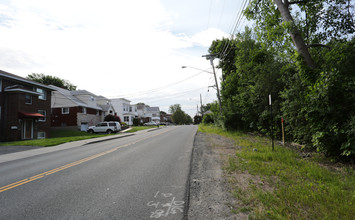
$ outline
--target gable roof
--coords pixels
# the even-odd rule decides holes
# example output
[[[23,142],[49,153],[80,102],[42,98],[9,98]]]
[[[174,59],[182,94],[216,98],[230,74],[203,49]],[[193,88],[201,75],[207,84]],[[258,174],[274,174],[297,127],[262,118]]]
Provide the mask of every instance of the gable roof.
[[[159,107],[148,107],[147,110],[153,112],[151,111],[155,111],[159,112],[160,111]]]
[[[70,91],[72,95],[88,95],[92,96],[97,97],[96,95],[86,90],[73,90],[75,91]]]
[[[13,74],[0,70],[0,76],[13,80],[23,82],[21,83],[27,84],[34,85],[39,87],[48,89],[49,90],[53,90],[52,88],[48,86],[31,80],[18,76],[14,74]]]
[[[50,87],[54,90],[55,90],[60,93],[68,99],[72,101],[72,102],[78,106],[89,108],[100,110],[102,110],[102,108],[98,106],[96,107],[90,106],[75,96],[75,91],[71,91],[52,85],[48,86]]]

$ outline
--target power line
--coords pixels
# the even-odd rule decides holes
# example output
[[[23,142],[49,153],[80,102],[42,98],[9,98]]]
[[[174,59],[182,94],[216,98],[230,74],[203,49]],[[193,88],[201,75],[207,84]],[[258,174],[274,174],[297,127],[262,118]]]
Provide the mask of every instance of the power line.
[[[135,93],[121,95],[116,97],[123,97],[130,98],[142,96],[150,93],[155,92],[166,89],[166,88],[174,86],[178,84],[186,81],[203,73],[205,73],[205,71],[201,71],[193,75],[181,80],[164,86],[152,89],[139,92]],[[110,97],[111,99],[116,98],[114,97]]]

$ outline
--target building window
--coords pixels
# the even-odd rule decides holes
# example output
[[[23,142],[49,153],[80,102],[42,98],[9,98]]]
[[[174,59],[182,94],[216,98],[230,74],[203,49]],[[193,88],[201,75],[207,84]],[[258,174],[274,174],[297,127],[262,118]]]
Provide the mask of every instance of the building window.
[[[25,104],[32,104],[32,96],[28,94],[26,94],[25,97]]]
[[[129,112],[132,112],[132,107],[130,105],[129,110]]]
[[[41,122],[45,122],[46,120],[46,111],[44,110],[38,110],[38,114],[39,113],[45,116],[44,118],[39,118],[39,120],[37,121]]]
[[[129,122],[129,116],[124,116],[124,122]]]
[[[38,99],[42,100],[46,100],[46,91],[42,89],[38,88],[37,87],[36,92],[40,93],[42,94],[38,96]]]
[[[46,133],[42,131],[39,131],[37,134],[37,138],[39,139],[43,139],[46,138]]]
[[[67,107],[63,108],[62,109],[62,114],[69,114],[69,108]]]
[[[0,92],[2,92],[2,80],[0,78]]]
[[[87,108],[83,107],[82,110],[82,112],[83,114],[87,114]]]

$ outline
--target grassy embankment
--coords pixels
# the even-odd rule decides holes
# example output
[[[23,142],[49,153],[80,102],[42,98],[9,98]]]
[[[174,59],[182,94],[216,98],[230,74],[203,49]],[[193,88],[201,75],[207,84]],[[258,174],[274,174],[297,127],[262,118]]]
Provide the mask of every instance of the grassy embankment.
[[[221,129],[215,127],[200,125],[199,131],[221,135],[233,139],[238,147],[234,155],[229,155],[224,167],[226,173],[226,177],[232,186],[232,193],[238,202],[233,211],[237,213],[241,212],[248,213],[251,219],[354,219],[355,213],[355,174],[354,169],[349,166],[336,164],[330,162],[319,154],[315,153],[310,157],[304,158],[295,150],[285,147],[279,145],[275,145],[275,151],[272,151],[270,139],[237,132],[227,132]]]
[[[14,146],[18,145],[23,146],[39,146],[46,147],[53,146],[65,143],[70,142],[88,139],[101,137],[106,136],[108,136],[108,134],[92,134],[85,132],[81,131],[65,130],[56,130],[51,133],[51,138],[33,140],[29,140],[10,142],[0,142],[0,146]],[[131,127],[133,128],[127,132],[135,132],[141,130],[152,128],[153,127],[147,126],[139,126],[135,127]],[[112,135],[120,135],[118,134],[109,134]]]

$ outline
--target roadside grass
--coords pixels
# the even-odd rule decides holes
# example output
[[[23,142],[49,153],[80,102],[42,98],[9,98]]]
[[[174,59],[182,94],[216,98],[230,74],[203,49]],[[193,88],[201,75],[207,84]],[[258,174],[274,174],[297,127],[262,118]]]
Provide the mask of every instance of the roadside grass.
[[[100,137],[106,136],[109,134],[92,134],[85,132],[81,131],[67,130],[55,130],[57,131],[52,131],[51,136],[51,138],[42,139],[30,140],[19,141],[9,142],[0,142],[0,146],[39,146],[46,147],[53,146],[69,142],[82,140]]]
[[[152,128],[157,128],[157,126],[134,126],[129,130],[124,133],[132,133],[137,131],[144,130]]]
[[[272,151],[271,142],[268,138],[250,135],[239,132],[228,132],[214,126],[199,125],[199,132],[213,133],[233,139],[237,147],[234,155],[229,155],[228,161],[226,161],[225,170],[228,174],[228,180],[232,185],[233,190],[232,194],[240,202],[239,206],[232,211],[236,213],[242,212],[248,213],[251,219],[354,219],[355,213],[355,174],[354,169],[349,166],[327,163],[318,162],[327,160],[320,155],[316,155],[310,158],[303,159],[297,151],[280,145],[275,145],[275,151]],[[246,187],[241,184],[240,176],[248,176]]]

